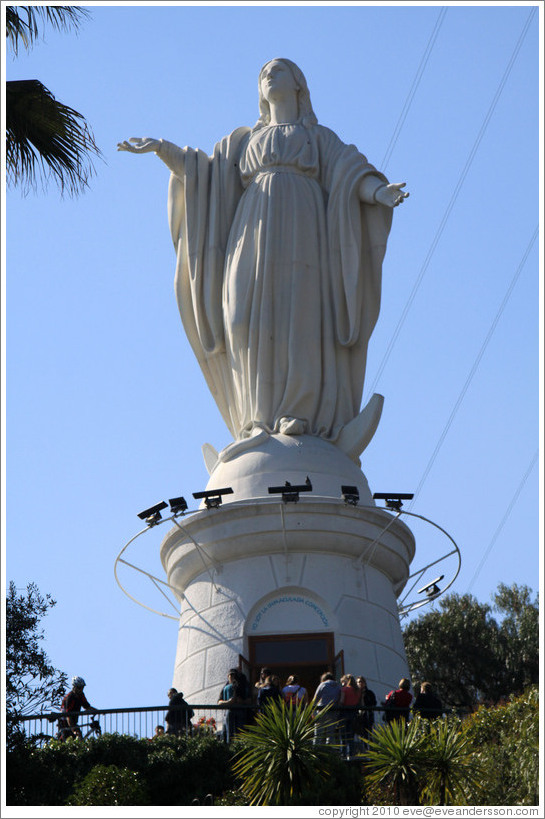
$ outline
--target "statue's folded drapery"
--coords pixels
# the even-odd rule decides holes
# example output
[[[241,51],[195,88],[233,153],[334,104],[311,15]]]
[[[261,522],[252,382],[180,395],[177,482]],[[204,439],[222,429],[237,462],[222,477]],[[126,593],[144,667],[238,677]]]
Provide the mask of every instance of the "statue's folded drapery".
[[[319,125],[305,126],[297,123],[238,129],[216,145],[212,158],[200,151],[166,146],[172,171],[169,190],[169,222],[177,254],[176,295],[186,333],[227,426],[236,440],[254,435],[256,431],[306,433],[333,441],[360,410],[368,342],[379,313],[382,263],[392,219],[391,208],[359,202],[360,182],[368,173],[387,182],[354,146],[344,144],[331,130]]]

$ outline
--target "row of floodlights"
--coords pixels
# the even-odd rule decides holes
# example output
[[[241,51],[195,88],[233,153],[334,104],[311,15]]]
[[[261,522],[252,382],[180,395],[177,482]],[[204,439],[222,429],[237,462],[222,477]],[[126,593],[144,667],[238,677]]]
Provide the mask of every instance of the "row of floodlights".
[[[150,526],[156,525],[162,519],[161,512],[170,504],[170,512],[174,517],[184,514],[188,507],[185,497],[177,497],[169,500],[168,504],[163,501],[139,513],[138,517],[146,522]],[[268,487],[269,494],[280,494],[284,503],[298,502],[300,493],[313,491],[312,483],[307,475],[305,483],[300,485],[293,485],[287,480],[284,485]],[[233,494],[232,488],[228,487],[222,489],[208,490],[192,493],[194,499],[203,499],[207,509],[218,508],[222,503],[223,495]],[[373,500],[384,500],[387,508],[397,511],[401,509],[403,500],[409,500],[413,498],[413,494],[403,493],[373,493]],[[347,505],[357,505],[360,497],[357,486],[341,485],[342,498]]]

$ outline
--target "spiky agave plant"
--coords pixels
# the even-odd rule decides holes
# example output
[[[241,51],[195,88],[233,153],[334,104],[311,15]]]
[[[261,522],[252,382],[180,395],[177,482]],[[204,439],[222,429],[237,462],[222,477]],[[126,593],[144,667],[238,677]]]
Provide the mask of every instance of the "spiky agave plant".
[[[478,804],[477,799],[482,786],[483,770],[469,738],[461,729],[458,720],[440,719],[432,722],[426,734],[423,762],[427,770],[422,795],[423,799],[427,804],[438,805],[449,805]]]
[[[285,805],[304,804],[305,793],[312,789],[312,783],[326,778],[329,774],[327,763],[331,753],[327,746],[315,744],[315,730],[318,723],[325,727],[334,723],[327,707],[317,714],[313,705],[293,707],[283,701],[271,702],[257,717],[255,723],[239,733],[242,747],[236,752],[233,770],[241,781],[242,790],[250,800],[250,805]]]
[[[368,749],[365,761],[365,776],[369,784],[385,788],[391,794],[395,805],[418,805],[419,783],[426,770],[424,755],[425,734],[421,729],[420,718],[418,716],[408,723],[403,720],[395,720],[383,726],[377,726],[368,739]]]

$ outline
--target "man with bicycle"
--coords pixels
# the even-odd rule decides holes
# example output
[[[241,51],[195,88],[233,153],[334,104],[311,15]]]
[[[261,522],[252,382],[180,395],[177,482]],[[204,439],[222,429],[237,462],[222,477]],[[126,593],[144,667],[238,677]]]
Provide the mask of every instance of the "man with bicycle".
[[[67,716],[59,718],[57,738],[63,741],[71,736],[77,738],[82,739],[81,731],[78,726],[78,714],[73,712],[79,712],[83,708],[95,714],[100,712],[87,701],[83,689],[86,684],[84,678],[75,675],[72,679],[72,689],[64,697],[61,704],[61,712]]]

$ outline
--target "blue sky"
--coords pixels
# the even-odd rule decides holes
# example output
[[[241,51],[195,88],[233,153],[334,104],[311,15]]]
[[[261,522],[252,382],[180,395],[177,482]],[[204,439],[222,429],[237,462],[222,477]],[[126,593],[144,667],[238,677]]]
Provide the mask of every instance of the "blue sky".
[[[276,55],[293,59],[305,72],[317,118],[359,149],[393,181],[407,181],[410,198],[396,211],[384,266],[381,314],[370,344],[366,388],[386,396],[381,424],[361,463],[373,491],[419,492],[410,510],[433,520],[453,537],[462,552],[462,569],[451,590],[489,603],[499,582],[539,586],[539,463],[532,462],[539,445],[539,241],[531,241],[539,221],[539,23],[537,10],[520,40],[535,3],[468,5],[289,5],[196,6],[96,4],[78,36],[51,32],[28,53],[6,55],[7,79],[39,78],[62,101],[86,115],[104,156],[88,191],[77,199],[61,198],[54,186],[26,197],[12,189],[5,200],[6,264],[6,522],[5,579],[22,588],[31,580],[59,602],[45,620],[47,652],[56,667],[86,677],[88,698],[99,708],[162,704],[171,682],[177,638],[177,623],[136,606],[117,586],[113,572],[115,556],[141,527],[136,513],[158,501],[204,489],[208,479],[200,448],[205,441],[220,449],[231,441],[183,333],[173,293],[174,257],[166,216],[167,169],[156,157],[115,152],[117,142],[132,136],[152,136],[211,151],[216,141],[239,125],[252,125],[257,119],[257,75],[262,64]],[[435,528],[407,520],[417,535],[416,569],[448,552],[450,544]],[[164,525],[138,540],[126,558],[162,578],[157,546],[168,529]],[[147,605],[172,613],[150,583],[128,569],[123,576],[127,589]]]

